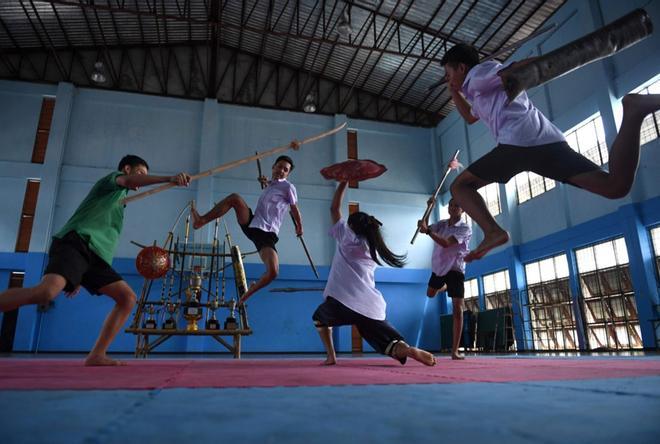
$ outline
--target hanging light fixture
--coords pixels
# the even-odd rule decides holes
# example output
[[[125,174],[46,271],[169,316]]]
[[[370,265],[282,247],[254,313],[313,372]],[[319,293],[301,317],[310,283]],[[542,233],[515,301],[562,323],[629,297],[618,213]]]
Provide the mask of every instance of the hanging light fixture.
[[[91,80],[95,83],[100,84],[102,84],[106,82],[105,70],[103,62],[99,61],[97,61],[94,65],[94,70],[91,76]]]
[[[307,94],[307,95],[303,104],[303,111],[307,113],[314,113],[316,110],[316,106],[314,94],[311,93]]]
[[[342,16],[339,21],[337,25],[337,32],[339,36],[345,38],[349,38],[353,32],[350,21],[349,11],[348,7],[344,9]]]

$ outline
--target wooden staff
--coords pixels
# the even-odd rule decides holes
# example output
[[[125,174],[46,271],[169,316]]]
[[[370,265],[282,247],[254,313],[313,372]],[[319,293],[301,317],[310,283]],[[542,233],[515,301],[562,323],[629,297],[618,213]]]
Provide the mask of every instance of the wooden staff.
[[[500,50],[481,60],[479,63],[482,63],[491,60],[500,56],[512,50],[516,49],[532,39],[553,29],[557,26],[555,22],[549,25],[538,30],[534,32],[528,36]],[[430,85],[428,88],[428,92],[443,84],[448,80],[443,79]]]
[[[258,159],[286,151],[293,148],[291,144],[283,146],[279,146],[263,152],[257,155],[247,157],[221,165],[189,177],[191,181],[205,177],[214,175],[218,173]],[[121,202],[125,204],[155,194],[173,187],[177,184],[170,182],[126,198]],[[346,122],[333,129],[304,139],[298,143],[300,145],[311,143],[336,133],[343,129],[347,123]]]
[[[274,288],[268,291],[271,292],[283,292],[287,293],[298,292],[312,292],[323,291],[326,289],[324,288],[319,288],[311,287],[313,288],[301,287],[285,287],[281,288]]]
[[[320,279],[316,268],[314,264],[303,237],[302,235],[297,236],[300,241],[312,269],[317,279]],[[257,163],[259,178],[263,177],[262,176],[262,171],[261,164],[259,158],[257,158]],[[297,223],[290,209],[289,213],[295,228],[297,229]],[[265,184],[260,180],[261,189],[265,189]],[[258,153],[255,154],[258,155]]]
[[[422,220],[426,220],[429,217],[430,213],[435,205],[435,201],[447,177],[451,170],[451,166],[448,166],[443,178],[440,183],[436,188],[432,196],[432,202],[428,204],[424,214]],[[413,245],[419,233],[420,228],[418,226],[410,243]],[[454,155],[452,161],[456,160],[460,151],[461,150],[457,150]]]

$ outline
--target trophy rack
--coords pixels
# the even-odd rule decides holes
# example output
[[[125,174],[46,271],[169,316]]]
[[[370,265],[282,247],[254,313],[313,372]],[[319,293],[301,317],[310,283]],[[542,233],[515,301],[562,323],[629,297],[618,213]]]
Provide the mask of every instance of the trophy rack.
[[[238,300],[247,290],[247,283],[243,265],[243,257],[257,252],[241,253],[238,245],[233,245],[225,222],[225,238],[220,249],[218,234],[219,219],[215,223],[213,241],[210,246],[189,242],[191,215],[186,216],[183,244],[179,242],[179,237],[174,241],[174,231],[182,215],[194,203],[190,202],[180,213],[164,244],[163,252],[169,256],[166,273],[159,279],[145,278],[131,325],[124,331],[137,335],[135,357],[145,358],[160,345],[174,336],[210,336],[227,349],[238,360],[241,355],[241,337],[253,334],[248,322],[246,306],[238,304]],[[226,268],[232,267],[237,298],[226,298]],[[216,316],[217,310],[228,310],[228,315],[223,326]],[[160,290],[153,284],[160,279]],[[144,248],[145,246],[132,241],[136,245]],[[203,326],[198,324],[204,318]],[[227,264],[225,258],[231,258]]]

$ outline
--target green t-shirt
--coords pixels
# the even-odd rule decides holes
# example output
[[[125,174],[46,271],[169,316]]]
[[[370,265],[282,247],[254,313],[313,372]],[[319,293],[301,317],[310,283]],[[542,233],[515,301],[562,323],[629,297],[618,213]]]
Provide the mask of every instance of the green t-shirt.
[[[116,171],[99,180],[94,186],[62,229],[57,232],[54,237],[61,238],[71,231],[75,231],[89,245],[90,249],[111,266],[113,257],[123,225],[124,211],[124,206],[121,201],[128,195],[128,189],[117,185],[116,180],[118,176],[123,175],[123,172]]]

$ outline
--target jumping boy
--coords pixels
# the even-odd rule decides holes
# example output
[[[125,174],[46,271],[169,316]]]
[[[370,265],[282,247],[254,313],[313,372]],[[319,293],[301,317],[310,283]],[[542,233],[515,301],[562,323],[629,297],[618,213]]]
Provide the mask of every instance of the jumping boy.
[[[289,209],[295,221],[297,237],[303,235],[301,215],[297,205],[297,196],[296,187],[286,179],[294,168],[293,160],[289,157],[284,155],[278,157],[272,167],[272,176],[270,182],[263,176],[258,179],[262,182],[267,184],[258,201],[254,213],[241,196],[237,193],[233,193],[224,198],[205,214],[201,216],[193,207],[191,211],[193,219],[193,228],[198,229],[213,220],[222,216],[233,208],[238,222],[243,232],[254,244],[266,268],[265,272],[258,281],[254,282],[240,300],[242,304],[257,291],[270,283],[279,275],[279,260],[275,245],[278,241],[279,230],[286,213]],[[293,141],[291,146],[295,149],[300,146],[298,142]]]
[[[496,148],[473,163],[455,179],[451,187],[451,193],[458,203],[484,232],[484,238],[478,247],[465,257],[466,263],[481,258],[492,249],[507,242],[509,234],[497,224],[477,190],[493,182],[505,183],[520,172],[531,171],[542,176],[570,184],[611,199],[621,198],[627,195],[633,184],[639,160],[641,124],[646,116],[660,108],[660,95],[645,95],[629,94],[623,98],[623,118],[620,130],[611,147],[609,158],[609,173],[574,150],[566,143],[563,133],[548,120],[530,101],[525,91],[509,104],[501,82],[507,72],[499,62],[489,61],[480,64],[477,50],[468,44],[457,44],[448,51],[440,62],[445,69],[450,93],[460,115],[470,124],[482,119],[498,142]]]
[[[191,177],[184,172],[174,176],[148,176],[148,163],[136,155],[127,155],[119,161],[118,170],[107,175],[97,182],[62,229],[55,234],[49,252],[49,261],[41,281],[37,286],[29,288],[13,288],[0,293],[0,311],[6,312],[27,304],[47,304],[63,291],[70,297],[74,297],[82,286],[91,293],[107,295],[115,301],[115,305],[105,320],[95,344],[85,360],[85,366],[100,366],[123,365],[120,361],[109,358],[106,353],[110,345],[130,314],[136,302],[136,296],[132,289],[111,266],[112,260],[123,225],[124,207],[122,201],[130,190],[136,190],[140,187],[161,183],[172,182],[180,186],[188,186]]]
[[[434,242],[434,247],[432,259],[432,274],[428,283],[427,296],[431,298],[440,292],[447,291],[449,296],[452,300],[453,327],[452,350],[452,359],[461,361],[465,357],[459,353],[460,340],[463,327],[463,310],[465,271],[465,264],[463,258],[469,253],[468,246],[472,232],[471,227],[461,219],[463,212],[462,208],[458,206],[455,200],[451,199],[448,204],[449,218],[429,226],[428,219],[420,220],[418,224],[421,233],[427,234]]]

